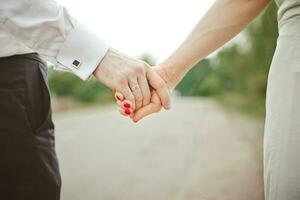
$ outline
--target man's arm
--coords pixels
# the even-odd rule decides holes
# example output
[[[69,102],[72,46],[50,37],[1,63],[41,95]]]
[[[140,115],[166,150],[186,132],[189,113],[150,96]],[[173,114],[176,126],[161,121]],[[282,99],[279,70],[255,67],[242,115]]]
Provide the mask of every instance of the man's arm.
[[[54,0],[0,0],[0,15],[2,19],[1,27],[10,35],[12,39],[19,43],[30,51],[39,53],[42,57],[56,65],[58,67],[66,70],[71,71],[82,79],[86,80],[93,72],[108,50],[108,45],[102,40],[71,16],[65,8],[59,5]],[[0,48],[9,48],[4,46]]]
[[[122,92],[126,97],[133,102],[133,109],[147,105],[150,100],[150,91],[146,77],[147,71],[151,70],[147,64],[141,61],[131,58],[112,49],[108,51],[109,47],[106,43],[71,16],[65,8],[59,5],[53,0],[0,0],[0,29],[10,36],[11,40],[20,46],[23,52],[36,52],[49,61],[61,68],[72,72],[84,80],[88,79],[93,73],[97,79],[102,82],[111,89]],[[165,108],[169,107],[169,99],[167,86],[162,84],[155,88],[158,92]],[[1,48],[9,49],[11,46],[2,46]]]

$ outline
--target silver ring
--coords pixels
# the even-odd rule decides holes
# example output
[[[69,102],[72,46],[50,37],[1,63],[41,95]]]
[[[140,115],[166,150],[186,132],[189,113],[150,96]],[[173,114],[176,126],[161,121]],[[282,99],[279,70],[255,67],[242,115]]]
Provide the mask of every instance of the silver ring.
[[[136,85],[130,88],[132,89],[130,90],[134,91],[139,89],[139,85]]]

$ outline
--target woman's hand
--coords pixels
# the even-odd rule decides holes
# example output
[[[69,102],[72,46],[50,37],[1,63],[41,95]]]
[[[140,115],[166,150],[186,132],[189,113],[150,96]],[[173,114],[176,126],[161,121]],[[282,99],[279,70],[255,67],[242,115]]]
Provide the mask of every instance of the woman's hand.
[[[158,95],[155,91],[152,91],[152,94],[151,99],[149,104],[134,112],[133,111],[131,107],[132,103],[128,100],[124,98],[124,97],[121,93],[117,92],[115,94],[116,101],[120,108],[119,111],[123,116],[131,117],[134,122],[138,122],[140,120],[144,117],[150,114],[158,112],[162,109],[161,101]]]
[[[244,0],[239,0],[235,1],[216,1],[209,10],[199,22],[191,33],[177,49],[177,50],[164,61],[162,65],[164,67],[156,67],[154,70],[165,82],[168,85],[169,89],[173,89],[187,72],[198,62],[233,38],[235,36],[248,24],[266,7],[270,0],[258,0],[254,1]],[[146,105],[135,111],[132,117],[135,122],[152,113],[156,112],[161,109],[161,104],[159,104],[159,100],[163,102],[162,97],[156,87],[149,82],[153,73],[151,74],[147,74],[149,85],[153,87],[150,104]]]

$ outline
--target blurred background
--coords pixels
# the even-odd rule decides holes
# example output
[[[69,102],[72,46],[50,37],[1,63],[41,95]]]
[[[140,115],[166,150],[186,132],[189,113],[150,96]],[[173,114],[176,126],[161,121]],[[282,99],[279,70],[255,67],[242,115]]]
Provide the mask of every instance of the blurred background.
[[[276,7],[274,2],[240,34],[226,45],[195,66],[178,86],[174,94],[172,110],[151,116],[137,124],[133,124],[130,120],[119,115],[117,106],[115,106],[112,92],[95,80],[84,82],[71,74],[49,69],[49,84],[53,101],[54,119],[56,125],[57,149],[63,181],[62,200],[100,199],[109,200],[220,200],[263,200],[262,147],[265,95],[268,71],[275,48],[277,38]],[[203,1],[192,0],[188,1],[158,1],[132,0],[124,2],[119,0],[103,1],[74,1],[60,0],[59,3],[66,6],[72,14],[89,26],[114,47],[130,55],[144,60],[153,65],[158,64],[178,46],[213,2],[213,0]]]

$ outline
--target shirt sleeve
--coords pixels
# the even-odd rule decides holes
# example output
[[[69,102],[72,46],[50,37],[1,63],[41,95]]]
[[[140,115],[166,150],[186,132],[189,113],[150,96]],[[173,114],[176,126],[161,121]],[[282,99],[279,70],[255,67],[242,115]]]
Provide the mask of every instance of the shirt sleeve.
[[[102,60],[108,49],[108,45],[94,33],[70,15],[66,8],[59,5],[53,0],[0,0],[0,13],[4,18],[2,25],[8,34],[27,48],[40,54],[43,58],[57,66],[58,68],[72,72],[84,80],[88,79],[97,66]]]

